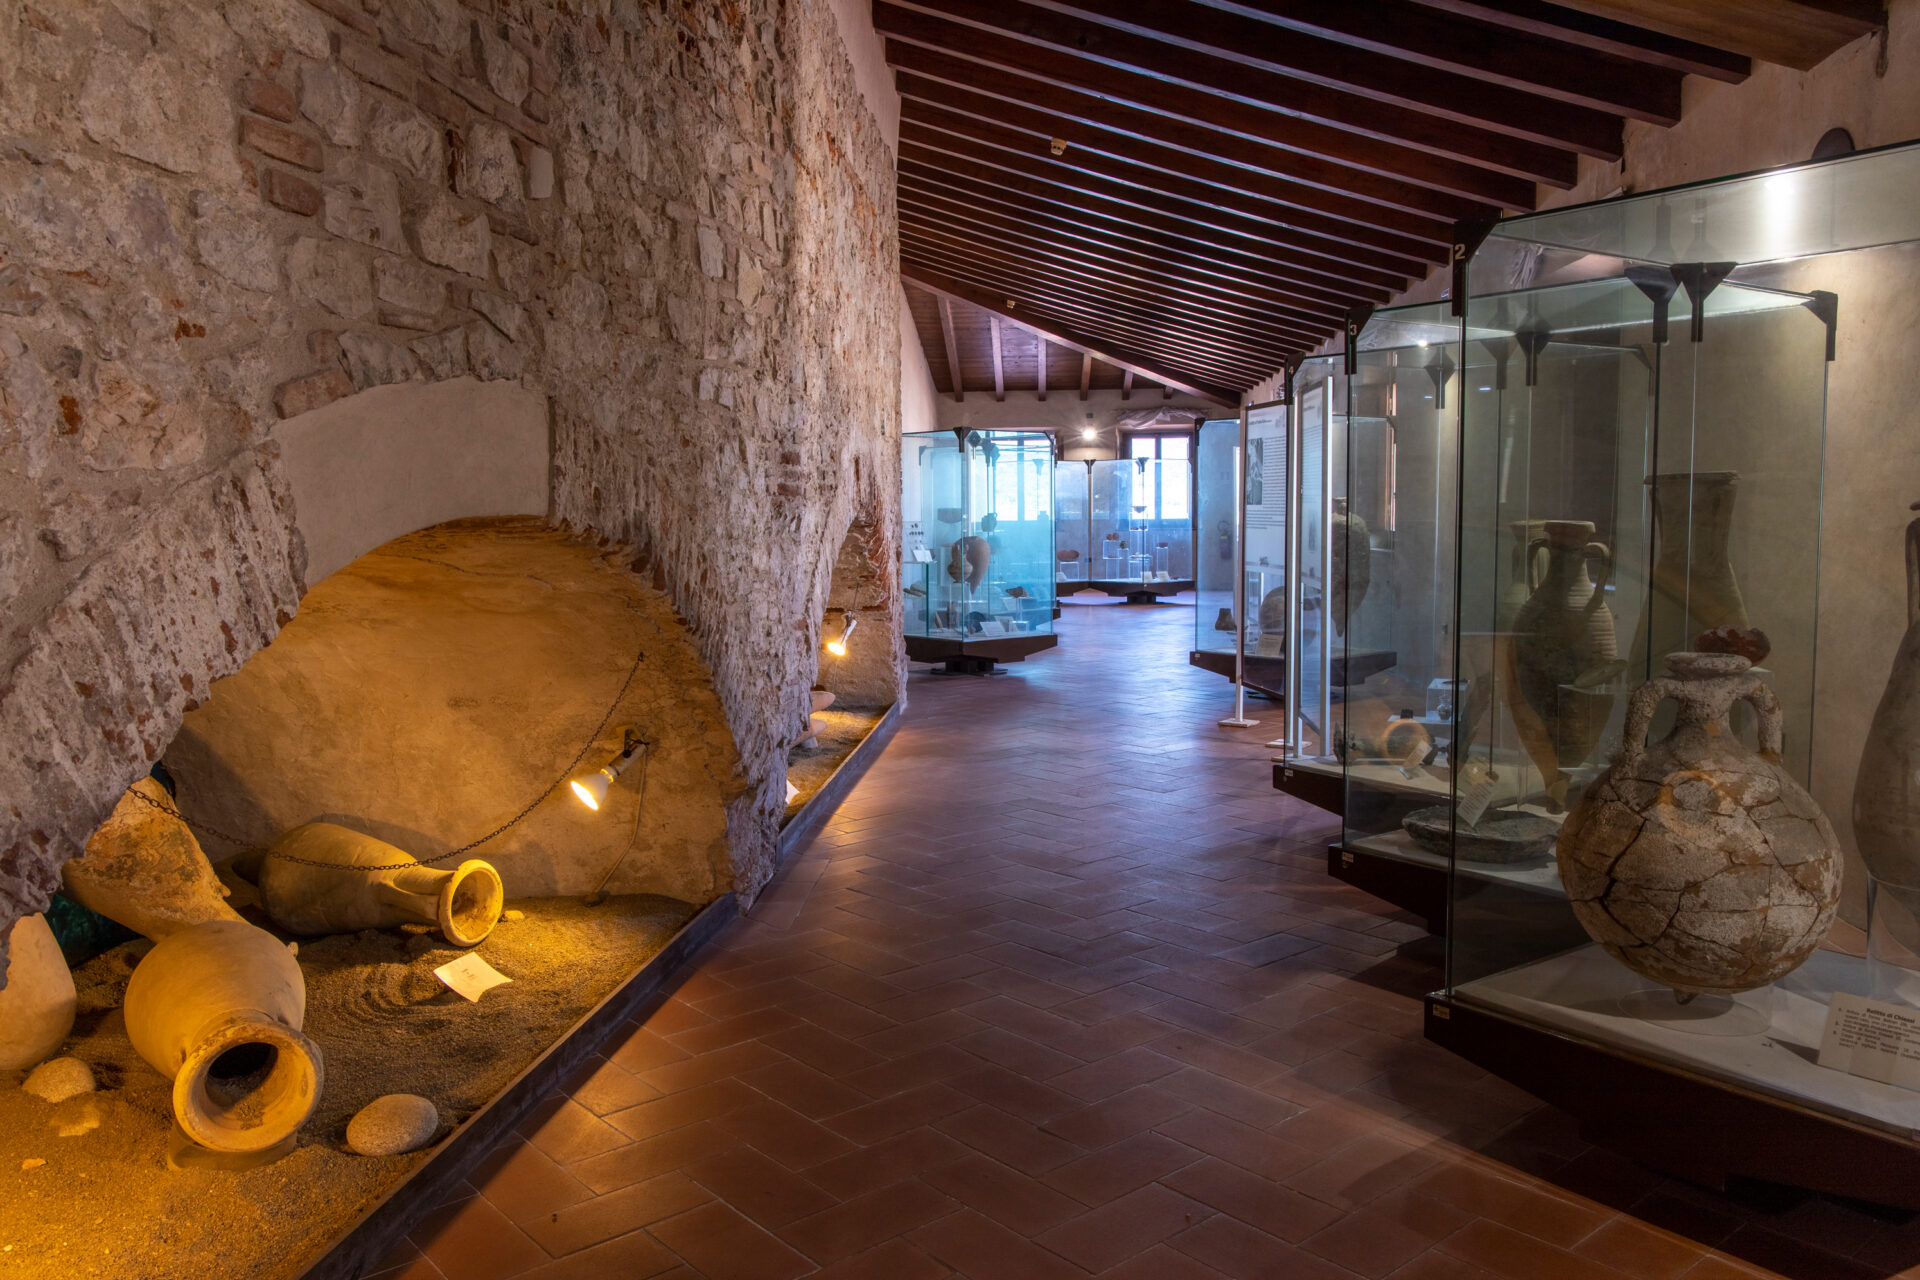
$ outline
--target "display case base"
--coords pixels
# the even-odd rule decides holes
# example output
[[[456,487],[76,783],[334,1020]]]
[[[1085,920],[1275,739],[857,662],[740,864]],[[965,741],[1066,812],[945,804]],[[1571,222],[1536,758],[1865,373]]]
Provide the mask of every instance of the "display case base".
[[[1425,1001],[1425,1038],[1577,1118],[1583,1138],[1656,1170],[1710,1189],[1725,1190],[1733,1179],[1748,1179],[1920,1212],[1920,1143],[1691,1073],[1602,1048],[1596,1044],[1518,1022],[1436,994]]]
[[[1444,868],[1427,866],[1336,843],[1329,846],[1327,867],[1330,876],[1420,918],[1429,933],[1436,936],[1445,936],[1448,901],[1448,878]]]
[[[1286,681],[1286,661],[1284,657],[1250,654],[1245,655],[1245,683],[1248,690],[1276,700],[1283,698]],[[1190,651],[1189,664],[1232,680],[1235,668],[1235,655],[1231,650],[1225,651],[1195,649]]]
[[[990,671],[996,662],[1019,662],[1032,654],[1056,647],[1059,638],[1051,633],[1017,633],[1006,635],[961,639],[909,635],[905,637],[906,654],[910,661],[946,665],[948,671],[974,673]]]
[[[1128,604],[1156,604],[1164,597],[1195,590],[1195,584],[1193,580],[1143,581],[1135,580],[1127,581],[1091,580],[1079,589],[1098,591],[1109,596],[1124,597]]]
[[[1273,765],[1272,782],[1275,789],[1306,802],[1335,816],[1344,816],[1345,788],[1342,774],[1337,766],[1327,769],[1276,760]]]

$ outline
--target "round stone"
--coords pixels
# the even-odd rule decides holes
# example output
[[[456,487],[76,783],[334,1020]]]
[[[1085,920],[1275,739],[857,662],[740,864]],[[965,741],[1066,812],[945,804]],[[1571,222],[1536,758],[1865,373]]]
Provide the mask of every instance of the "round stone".
[[[90,1068],[85,1062],[73,1057],[61,1057],[49,1060],[36,1067],[26,1078],[22,1086],[24,1091],[49,1103],[56,1104],[78,1095],[95,1091],[96,1083]]]
[[[355,1115],[347,1127],[347,1144],[350,1150],[364,1156],[392,1156],[419,1150],[431,1141],[439,1125],[438,1109],[427,1099],[413,1094],[390,1094],[375,1100]]]

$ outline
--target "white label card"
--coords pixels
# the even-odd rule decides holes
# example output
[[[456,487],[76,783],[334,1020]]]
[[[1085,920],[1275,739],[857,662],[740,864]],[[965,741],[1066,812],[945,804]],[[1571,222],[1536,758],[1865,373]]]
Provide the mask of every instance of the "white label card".
[[[1475,763],[1462,767],[1462,780],[1465,785],[1457,809],[1458,820],[1469,828],[1475,827],[1491,803],[1495,787],[1495,780],[1490,770],[1483,765]]]
[[[1832,997],[1817,1064],[1906,1089],[1920,1089],[1920,1010],[1873,1000],[1839,991]]]
[[[513,981],[496,970],[477,953],[469,951],[454,961],[434,969],[435,976],[452,990],[471,1002],[477,1002],[485,992]]]

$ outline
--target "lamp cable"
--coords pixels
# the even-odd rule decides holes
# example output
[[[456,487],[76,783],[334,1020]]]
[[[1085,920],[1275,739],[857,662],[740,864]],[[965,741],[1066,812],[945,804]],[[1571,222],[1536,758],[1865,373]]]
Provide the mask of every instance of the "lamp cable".
[[[398,870],[417,865],[432,865],[460,857],[493,840],[520,823],[557,791],[577,770],[604,732],[630,689],[645,656],[643,649],[638,651],[619,689],[594,730],[573,759],[548,787],[511,817],[487,833],[459,847],[429,858],[412,859],[407,862],[354,868],[366,872]],[[236,847],[243,853],[257,853],[302,865],[329,866],[333,864],[272,851],[205,822],[191,823],[170,800],[164,803],[136,790],[127,792],[150,807],[170,815],[197,832],[202,831]]]

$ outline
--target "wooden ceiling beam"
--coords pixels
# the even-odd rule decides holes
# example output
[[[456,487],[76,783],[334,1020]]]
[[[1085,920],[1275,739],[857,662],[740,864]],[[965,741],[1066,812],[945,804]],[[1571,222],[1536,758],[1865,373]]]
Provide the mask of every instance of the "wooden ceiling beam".
[[[1414,0],[1425,7],[1518,32],[1540,36],[1601,54],[1731,83],[1740,83],[1751,75],[1750,57],[1595,15],[1542,0]]]
[[[1280,73],[1161,38],[1010,0],[939,0],[918,12],[934,24],[919,40],[980,60],[1033,69],[1052,78],[1084,81],[1090,74],[1108,82],[1107,93],[1146,106],[1169,90],[1190,108],[1197,99],[1213,98],[1216,104],[1238,103],[1265,117],[1255,134],[1291,136],[1302,149],[1374,172],[1514,208],[1513,183],[1570,187],[1578,175],[1574,152],[1381,100],[1371,92],[1357,92]],[[897,11],[926,0],[879,0],[874,7],[877,26],[883,9]],[[1117,13],[1153,6],[1158,0],[1130,0]],[[1193,32],[1196,11],[1188,10],[1185,24]],[[1408,68],[1407,77],[1438,74]],[[1528,190],[1521,202],[1530,206],[1534,194]]]
[[[1615,161],[1623,144],[1621,114],[1586,103],[1544,96],[1516,82],[1496,81],[1465,74],[1444,64],[1388,55],[1372,45],[1339,38],[1343,32],[1306,23],[1277,26],[1264,4],[1204,7],[1189,0],[1132,0],[1102,12],[1087,0],[1030,0],[1056,10],[1069,8],[1092,21],[1233,65],[1252,76],[1251,84],[1213,81],[1259,101],[1275,77],[1295,78],[1341,94],[1357,94],[1400,112],[1426,117],[1391,133],[1357,123],[1374,133],[1428,143],[1439,121],[1461,131],[1465,142],[1445,151],[1455,158],[1550,183],[1565,173],[1569,151]],[[1377,0],[1359,7],[1337,0],[1364,32],[1397,32],[1391,10],[1381,2],[1379,23],[1373,23]],[[1672,77],[1674,108],[1678,105],[1678,77]],[[1503,148],[1490,142],[1499,136],[1513,140]],[[1287,8],[1285,0],[1274,0],[1272,8]]]
[[[1234,243],[1208,233],[1198,224],[1144,208],[1124,204],[1044,178],[1028,176],[1006,166],[971,160],[952,152],[922,146],[903,121],[898,167],[901,175],[935,183],[961,181],[975,189],[1000,191],[1002,200],[1029,207],[1040,202],[1055,218],[1076,223],[1085,231],[1098,237],[1127,234],[1194,257],[1216,261],[1235,269],[1262,273],[1284,280],[1293,294],[1348,305],[1353,299],[1383,302],[1401,287],[1324,277],[1292,266],[1259,243]]]
[[[1037,305],[1076,324],[1096,326],[1098,331],[1127,336],[1138,348],[1163,351],[1197,369],[1203,366],[1258,371],[1270,369],[1289,351],[1318,344],[1315,338],[1288,339],[1283,336],[1231,336],[1197,327],[1204,319],[1189,308],[1169,303],[1156,308],[1127,303],[1088,289],[1045,284],[1010,274],[1008,269],[964,251],[930,247],[910,241],[902,244],[902,262],[915,261],[957,277],[973,281],[997,301],[994,310],[1007,315],[1023,314]]]
[[[1400,82],[1407,62],[1447,73],[1451,79],[1423,89],[1451,96],[1455,107],[1469,103],[1496,128],[1492,118],[1530,109],[1543,97],[1578,106],[1581,129],[1596,128],[1595,121],[1613,121],[1601,134],[1619,146],[1621,116],[1669,127],[1680,118],[1681,74],[1528,33],[1447,18],[1411,0],[1370,0],[1362,7],[1345,0],[1198,0],[1226,21],[1257,13],[1256,27],[1204,25],[1210,42],[1244,37],[1263,62],[1280,49],[1291,63],[1311,63],[1328,42],[1370,52],[1379,65],[1368,64],[1367,73]],[[1503,110],[1492,97],[1463,88],[1458,81],[1479,81],[1523,94],[1526,98]],[[1573,128],[1537,121],[1528,134],[1544,139],[1557,132],[1559,144],[1585,147]],[[1310,37],[1305,41],[1279,36],[1274,27]]]
[[[969,262],[994,273],[995,287],[1014,299],[1023,296],[1048,296],[1093,307],[1102,313],[1114,308],[1135,315],[1180,314],[1197,327],[1186,336],[1191,345],[1218,345],[1227,349],[1267,347],[1284,350],[1293,345],[1316,345],[1340,326],[1338,320],[1297,319],[1281,313],[1245,313],[1227,310],[1209,297],[1119,284],[1099,274],[1075,273],[1071,267],[1043,267],[985,246],[951,238],[936,240],[909,226],[901,226],[899,243],[925,256]]]
[[[1006,388],[1003,360],[1001,321],[998,316],[990,316],[991,345],[995,401],[1004,401]]]
[[[1047,229],[1033,227],[985,202],[973,207],[913,188],[902,188],[900,203],[901,224],[925,234],[958,236],[972,243],[991,243],[1034,259],[1074,264],[1102,278],[1125,280],[1158,291],[1191,295],[1239,312],[1293,316],[1316,324],[1340,322],[1349,307],[1303,299],[1271,286],[1260,277],[1224,270],[1202,260],[1133,251],[1124,243],[1105,245],[1090,239],[1070,236],[1042,239]]]
[[[1426,260],[1377,254],[1366,264],[1324,249],[1332,247],[1319,238],[1290,233],[1277,219],[1285,210],[1257,197],[1237,195],[1181,174],[1150,169],[1067,145],[1059,157],[1052,154],[1049,140],[916,99],[902,99],[902,125],[931,129],[1018,157],[1017,163],[995,156],[994,162],[1126,203],[1152,202],[1143,206],[1212,225],[1249,240],[1284,247],[1287,261],[1336,278],[1383,283],[1397,291],[1409,279],[1424,275],[1429,264]]]
[[[1342,227],[1355,231],[1385,231],[1446,250],[1455,218],[1472,217],[1481,206],[1444,198],[1432,208],[1411,209],[1365,197],[1315,179],[1322,170],[1339,183],[1346,175],[1287,149],[1255,138],[1132,106],[1109,98],[896,40],[887,43],[887,57],[897,71],[914,73],[929,80],[983,94],[1005,103],[1029,105],[1101,132],[1100,148],[1113,151],[1113,138],[1135,137],[1186,156],[1211,160],[1269,178],[1273,185],[1262,194],[1314,215],[1313,231],[1336,236]],[[1058,134],[1083,145],[1093,145],[1070,134]],[[1414,189],[1425,201],[1436,198]]]
[[[1049,340],[1044,334],[1034,334],[1038,347],[1036,389],[1038,400],[1045,402],[1047,395]]]
[[[1102,169],[1109,177],[1124,172],[1149,176],[1155,182],[1172,173],[1257,203],[1248,205],[1296,238],[1302,249],[1358,265],[1401,271],[1408,263],[1429,264],[1445,261],[1445,238],[1438,226],[1424,238],[1362,225],[1348,219],[1322,216],[1300,205],[1317,191],[1263,170],[1236,165],[1018,103],[905,70],[895,71],[904,114],[926,104],[1026,133],[1049,144],[1055,139],[1065,143],[1070,162],[1086,166],[1093,155],[1126,167]]]
[[[1884,29],[1887,21],[1884,0],[1710,0],[1556,0],[1560,3],[1588,14],[1638,26],[1803,71],[1812,68],[1848,42]]]
[[[945,296],[937,299],[940,325],[950,376],[952,394],[956,402],[964,402],[964,392],[961,368],[949,301]]]
[[[1090,356],[1083,356],[1079,392],[1079,397],[1083,402],[1089,398],[1092,362]]]
[[[1132,392],[1134,375],[1132,370],[1124,370],[1121,394],[1122,400],[1130,400]]]
[[[1535,194],[1532,181],[1426,152],[1419,148],[1326,125],[1180,83],[1071,54],[1066,50],[1010,37],[904,8],[888,0],[875,0],[875,26],[887,37],[955,53],[965,58],[1274,144],[1297,154],[1285,171],[1303,180],[1417,212],[1450,217],[1482,216],[1496,209],[1532,208]],[[951,0],[982,16],[1010,13],[995,0]],[[1242,69],[1229,63],[1224,77],[1231,79]]]
[[[1278,331],[1313,342],[1340,325],[1341,316],[1307,315],[1281,308],[1252,306],[1182,285],[1171,278],[1161,283],[1131,275],[1118,276],[1098,264],[1090,265],[1070,257],[1051,255],[1043,259],[1006,247],[993,238],[970,237],[922,225],[916,221],[901,222],[902,243],[913,243],[930,251],[958,253],[990,260],[1011,280],[1031,279],[1036,287],[1050,287],[1068,292],[1094,290],[1150,307],[1158,303],[1179,306],[1207,319],[1208,331],[1224,337],[1246,336],[1259,337]]]
[[[1050,340],[1080,349],[1084,355],[1092,355],[1123,368],[1131,367],[1144,376],[1194,393],[1229,407],[1237,407],[1244,386],[1231,386],[1185,375],[1156,361],[1141,358],[1129,350],[1095,339],[1068,326],[1045,325],[1032,318],[1021,318],[1016,322]],[[962,280],[933,269],[903,264],[902,274],[930,291],[968,302],[987,311],[997,313],[988,293]]]

